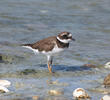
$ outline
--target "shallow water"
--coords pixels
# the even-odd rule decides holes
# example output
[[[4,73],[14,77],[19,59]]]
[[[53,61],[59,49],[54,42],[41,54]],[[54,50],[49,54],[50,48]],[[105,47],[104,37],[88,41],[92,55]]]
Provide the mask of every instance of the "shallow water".
[[[104,64],[109,61],[110,56],[109,52],[110,48],[110,16],[110,1],[108,0],[58,0],[44,0],[1,0],[0,3],[0,56],[4,55],[0,59],[0,79],[6,79],[11,80],[12,84],[9,88],[11,92],[10,93],[0,94],[0,98],[8,100],[15,100],[19,99],[24,100],[32,100],[32,96],[36,95],[40,96],[44,100],[73,100],[72,94],[73,90],[79,87],[85,88],[89,94],[92,98],[92,100],[98,100],[104,95],[96,92],[88,91],[97,87],[101,87],[103,82],[103,78],[109,73],[109,70],[102,68],[104,67],[94,68],[96,69],[80,67],[84,64],[90,63],[95,65],[100,66]],[[26,43],[32,43],[39,40],[49,36],[57,35],[60,31],[67,31],[71,32],[73,36],[76,40],[75,42],[71,42],[69,50],[59,56],[54,57],[54,62],[53,70],[55,71],[54,75],[50,75],[47,68],[46,63],[46,57],[41,55],[35,56],[33,52],[24,48],[20,47],[19,44]],[[51,96],[47,93],[50,89],[54,89],[59,88],[64,89],[64,94],[60,96]],[[53,85],[47,84],[47,81],[55,81],[58,80],[59,84]]]

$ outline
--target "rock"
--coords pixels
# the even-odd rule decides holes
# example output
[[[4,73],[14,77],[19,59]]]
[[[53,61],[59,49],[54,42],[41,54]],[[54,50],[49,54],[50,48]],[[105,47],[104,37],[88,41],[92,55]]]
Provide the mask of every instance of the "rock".
[[[39,100],[39,96],[32,96],[32,100]]]
[[[54,89],[56,90],[52,89],[54,90],[49,90],[48,93],[50,95],[60,95],[64,94],[64,91],[61,89]]]
[[[24,75],[33,74],[37,73],[37,71],[33,69],[24,69],[23,71],[17,72],[21,75]]]
[[[99,100],[110,100],[110,96],[108,95],[106,95],[104,96]]]
[[[0,54],[0,62],[3,63],[12,63],[13,59],[12,56],[3,54]]]
[[[9,91],[6,87],[2,86],[0,86],[0,91],[3,93],[9,92]]]
[[[1,54],[0,52],[0,63],[17,63],[24,60],[24,58],[20,56],[8,54],[7,55],[5,54]]]
[[[96,68],[96,66],[92,64],[84,64],[83,67],[95,68]]]
[[[70,84],[66,83],[64,83],[57,81],[59,80],[53,81],[49,80],[49,82],[47,79],[47,83],[48,85],[52,85],[63,86],[68,86]]]
[[[9,87],[11,84],[11,82],[7,80],[0,80],[0,91],[4,93],[9,92],[9,90],[5,87]]]
[[[73,96],[74,98],[79,100],[82,99],[89,99],[90,97],[89,96],[83,88],[78,88],[73,91]]]
[[[104,82],[103,83],[105,87],[109,87],[110,85],[110,74],[109,74],[104,78]]]
[[[51,84],[55,85],[59,84],[58,80],[54,81],[49,81],[51,80],[48,81],[47,79],[47,84]]]
[[[0,53],[0,63],[8,63],[12,64],[13,63],[18,63],[24,60],[25,58],[21,56],[19,56],[13,53],[14,54],[4,54]]]
[[[11,82],[7,80],[0,80],[0,86],[9,87],[11,84]]]
[[[110,62],[108,62],[103,66],[106,68],[110,68]]]

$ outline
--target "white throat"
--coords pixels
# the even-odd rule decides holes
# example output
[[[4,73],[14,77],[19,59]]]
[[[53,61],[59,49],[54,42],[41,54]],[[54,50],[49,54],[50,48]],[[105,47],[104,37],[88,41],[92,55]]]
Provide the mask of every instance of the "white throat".
[[[64,43],[68,43],[72,40],[70,39],[60,39],[57,35],[57,39],[61,42]]]

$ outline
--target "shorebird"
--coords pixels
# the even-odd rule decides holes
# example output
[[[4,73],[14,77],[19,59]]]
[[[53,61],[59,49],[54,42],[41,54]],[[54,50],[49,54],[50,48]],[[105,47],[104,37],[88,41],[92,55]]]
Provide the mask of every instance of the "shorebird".
[[[31,49],[33,51],[34,51],[35,54],[39,53],[43,54],[47,56],[47,63],[49,72],[52,73],[52,64],[53,56],[57,53],[62,52],[60,51],[64,51],[64,49],[69,47],[69,43],[72,39],[73,41],[76,39],[72,38],[72,34],[69,32],[63,32],[59,33],[57,36],[53,36],[43,39],[44,40],[40,40],[34,43],[30,44],[23,44],[22,46],[26,48]]]

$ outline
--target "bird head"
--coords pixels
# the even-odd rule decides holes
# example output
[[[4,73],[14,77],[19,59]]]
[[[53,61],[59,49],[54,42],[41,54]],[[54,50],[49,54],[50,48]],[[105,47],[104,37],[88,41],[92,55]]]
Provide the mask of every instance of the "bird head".
[[[72,38],[72,34],[69,32],[62,32],[58,34],[57,38],[60,42],[67,43],[68,43],[73,40],[74,42],[75,40],[76,39]]]

